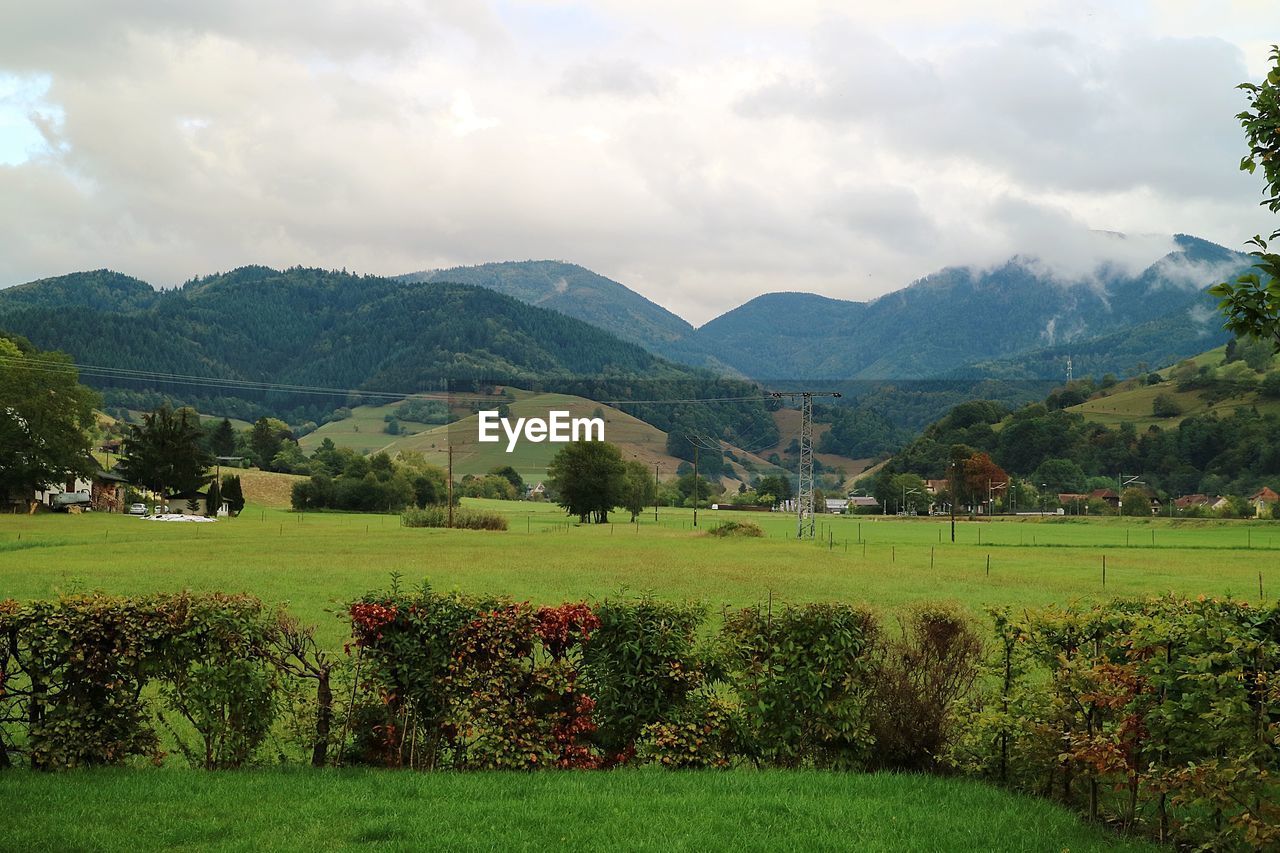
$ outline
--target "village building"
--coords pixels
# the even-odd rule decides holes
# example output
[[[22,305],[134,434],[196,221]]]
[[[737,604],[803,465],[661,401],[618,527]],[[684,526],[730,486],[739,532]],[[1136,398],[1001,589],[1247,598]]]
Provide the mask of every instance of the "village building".
[[[1265,486],[1249,497],[1249,501],[1253,505],[1256,515],[1260,516],[1270,516],[1271,514],[1273,505],[1280,501],[1280,495],[1269,487]]]

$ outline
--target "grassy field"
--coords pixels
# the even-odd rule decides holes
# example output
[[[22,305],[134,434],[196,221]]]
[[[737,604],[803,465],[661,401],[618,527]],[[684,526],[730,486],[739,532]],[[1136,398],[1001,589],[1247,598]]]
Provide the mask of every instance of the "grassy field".
[[[12,850],[142,850],[161,849],[310,850],[376,846],[392,850],[441,849],[791,850],[795,849],[1057,851],[1155,849],[1085,825],[1058,806],[965,781],[915,776],[836,774],[805,772],[669,772],[428,774],[345,771],[261,771],[218,773],[143,770],[47,774],[0,774],[0,797],[20,807],[0,810],[0,846]]]
[[[511,530],[498,532],[401,528],[397,516],[289,512],[250,506],[239,518],[209,524],[164,524],[109,514],[0,516],[0,597],[34,598],[92,589],[129,594],[178,589],[247,591],[269,602],[287,602],[301,618],[321,624],[322,635],[337,644],[342,627],[328,612],[367,590],[387,585],[391,572],[401,572],[407,584],[427,579],[438,589],[504,594],[543,603],[650,591],[663,598],[704,600],[712,609],[758,603],[771,595],[785,601],[838,600],[865,602],[886,613],[916,600],[955,600],[979,616],[986,605],[1028,606],[1173,591],[1188,594],[1230,595],[1258,602],[1260,572],[1268,601],[1280,590],[1280,523],[1197,520],[1041,519],[957,523],[957,543],[951,544],[947,520],[821,516],[818,542],[795,542],[793,517],[781,514],[751,514],[770,534],[764,539],[722,539],[705,535],[705,529],[739,513],[700,511],[698,531],[692,528],[692,511],[662,509],[655,524],[651,511],[635,526],[619,514],[615,525],[578,526],[549,504],[467,501],[508,514]]]
[[[663,509],[632,524],[579,526],[546,504],[467,501],[508,515],[508,532],[402,529],[396,516],[294,513],[252,505],[240,517],[211,524],[167,524],[105,514],[0,516],[0,597],[34,598],[94,590],[127,594],[188,589],[247,591],[319,625],[320,640],[336,650],[346,637],[334,610],[400,571],[406,582],[548,602],[652,591],[663,598],[704,600],[712,610],[774,599],[866,601],[886,616],[914,600],[952,600],[979,616],[985,604],[1028,606],[1170,591],[1258,598],[1258,576],[1280,585],[1280,523],[1250,522],[1039,518],[958,524],[954,545],[945,519],[821,517],[818,542],[797,542],[790,515],[700,511],[696,530],[689,510]],[[380,844],[392,847],[539,848],[570,845],[621,849],[782,848],[1078,850],[1127,847],[1048,803],[1020,798],[971,781],[911,777],[750,772],[473,775],[259,770],[221,774],[166,769],[64,774],[0,773],[0,795],[18,807],[0,811],[0,849],[153,849],[162,848],[293,849]],[[720,539],[704,531],[728,518],[756,521],[770,534],[761,539]]]

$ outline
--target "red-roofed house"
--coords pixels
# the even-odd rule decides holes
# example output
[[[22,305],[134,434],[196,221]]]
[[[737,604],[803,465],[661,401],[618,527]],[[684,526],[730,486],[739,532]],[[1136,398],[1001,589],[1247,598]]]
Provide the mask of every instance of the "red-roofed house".
[[[1088,496],[1091,499],[1095,499],[1103,501],[1113,508],[1119,508],[1120,497],[1115,491],[1109,489],[1096,489],[1090,492]]]
[[[1265,485],[1264,487],[1248,498],[1253,505],[1258,516],[1266,516],[1271,514],[1272,505],[1280,501],[1280,494]]]

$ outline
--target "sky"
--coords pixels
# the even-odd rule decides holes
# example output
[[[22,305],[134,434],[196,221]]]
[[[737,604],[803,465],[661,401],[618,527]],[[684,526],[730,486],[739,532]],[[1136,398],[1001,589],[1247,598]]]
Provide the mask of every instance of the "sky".
[[[1246,147],[1235,115],[1245,104],[1236,84],[1265,75],[1270,40],[1280,41],[1280,3],[1100,0],[900,0],[896,2],[553,0],[310,0],[305,4],[272,0],[70,2],[0,2],[0,287],[83,269],[111,268],[162,286],[248,264],[320,266],[382,275],[500,260],[557,259],[589,266],[699,324],[763,292],[799,289],[845,299],[871,299],[948,265],[990,266],[1020,253],[1065,276],[1085,275],[1103,260],[1141,268],[1168,249],[1172,233],[1191,233],[1233,248],[1278,224],[1260,207],[1262,180],[1237,169]]]

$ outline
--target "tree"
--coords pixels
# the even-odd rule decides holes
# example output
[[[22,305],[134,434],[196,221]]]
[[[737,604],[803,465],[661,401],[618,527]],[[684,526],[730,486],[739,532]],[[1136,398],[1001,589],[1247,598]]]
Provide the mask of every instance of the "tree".
[[[522,477],[516,469],[509,465],[505,465],[493,469],[488,473],[502,477],[508,480],[518,495],[523,495],[525,490],[525,484]]]
[[[961,499],[974,504],[986,502],[988,498],[1003,491],[1009,480],[1009,475],[984,452],[975,452],[962,462],[961,470],[962,474]]]
[[[15,496],[31,503],[35,492],[54,482],[65,482],[69,477],[90,475],[97,467],[90,454],[91,432],[95,422],[93,408],[99,402],[96,394],[78,382],[78,375],[69,356],[59,353],[38,351],[27,342],[0,337],[0,497]]]
[[[1152,408],[1153,416],[1160,418],[1167,418],[1176,417],[1182,414],[1182,408],[1176,398],[1169,394],[1157,394],[1153,401]]]
[[[607,523],[609,510],[622,503],[626,467],[622,459],[621,452],[616,446],[606,442],[578,441],[566,444],[558,451],[548,467],[549,479],[557,496],[557,503],[570,514],[577,515],[582,523]]]
[[[1249,253],[1257,259],[1253,271],[1240,276],[1233,282],[1223,282],[1210,289],[1210,293],[1220,298],[1219,309],[1228,318],[1223,327],[1239,336],[1251,336],[1268,340],[1276,350],[1280,350],[1280,254],[1269,251],[1269,242],[1280,237],[1279,229],[1266,238],[1256,234],[1248,243],[1256,248]],[[1237,87],[1246,93],[1248,108],[1237,116],[1245,132],[1250,152],[1240,161],[1240,170],[1254,174],[1261,166],[1265,183],[1263,205],[1273,213],[1280,212],[1280,46],[1273,46],[1270,54],[1271,68],[1262,83],[1244,82]]]
[[[215,428],[210,436],[210,449],[215,456],[228,457],[235,455],[236,440],[234,428],[229,419],[224,418]]]
[[[212,517],[216,516],[217,512],[221,505],[222,501],[220,484],[215,478],[210,484],[206,499],[206,515]]]
[[[910,473],[896,474],[891,478],[886,495],[892,495],[889,499],[892,506],[898,507],[899,511],[915,512],[919,513],[927,511],[931,499],[927,491],[925,482],[917,475]]]
[[[224,475],[220,491],[222,499],[226,501],[232,514],[237,515],[243,510],[245,503],[240,475]]]
[[[1121,506],[1122,514],[1126,516],[1140,517],[1152,515],[1151,501],[1145,490],[1135,487],[1129,487],[1124,490],[1121,496]]]
[[[761,478],[756,485],[755,490],[759,495],[772,495],[775,499],[775,503],[785,502],[791,499],[793,495],[790,478],[784,474],[770,475]]]
[[[630,460],[626,464],[621,505],[631,513],[631,521],[635,522],[643,510],[657,501],[657,488],[648,466],[636,460]]]
[[[197,490],[206,480],[205,471],[212,463],[212,457],[204,447],[203,432],[189,409],[181,409],[175,412],[166,405],[143,417],[143,425],[132,425],[125,446],[125,454],[120,467],[129,481],[157,492],[164,503],[168,495]]]
[[[676,487],[683,505],[693,506],[696,501],[698,507],[705,507],[709,502],[710,498],[719,493],[709,480],[699,473],[696,479],[691,471],[677,478]]]
[[[250,435],[249,443],[254,461],[261,470],[272,470],[272,462],[283,447],[285,438],[292,439],[292,435],[287,425],[277,419],[262,417],[255,422]]]
[[[1045,460],[1035,471],[1032,476],[1032,480],[1037,484],[1045,484],[1056,493],[1076,493],[1082,491],[1086,476],[1078,463],[1068,459],[1055,458]]]

